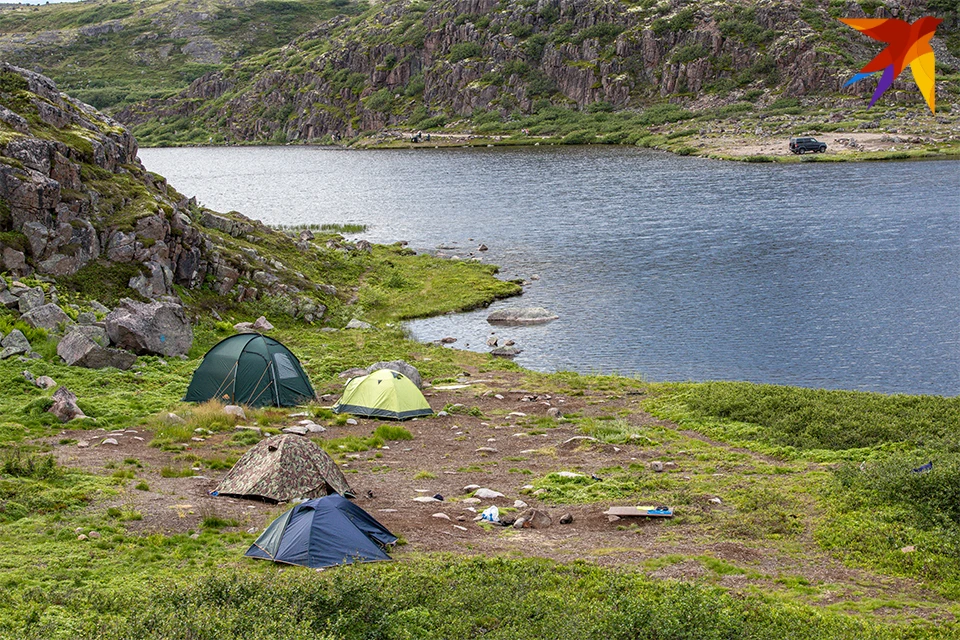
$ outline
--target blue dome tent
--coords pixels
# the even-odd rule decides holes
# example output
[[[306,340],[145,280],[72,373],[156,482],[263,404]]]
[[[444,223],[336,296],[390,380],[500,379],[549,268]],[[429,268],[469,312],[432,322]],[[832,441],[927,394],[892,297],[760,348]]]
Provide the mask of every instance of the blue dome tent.
[[[385,547],[396,542],[397,538],[365,511],[340,495],[334,494],[302,503],[289,510],[272,522],[247,551],[244,556],[289,564],[318,568],[358,562],[371,562],[391,559],[385,552]]]

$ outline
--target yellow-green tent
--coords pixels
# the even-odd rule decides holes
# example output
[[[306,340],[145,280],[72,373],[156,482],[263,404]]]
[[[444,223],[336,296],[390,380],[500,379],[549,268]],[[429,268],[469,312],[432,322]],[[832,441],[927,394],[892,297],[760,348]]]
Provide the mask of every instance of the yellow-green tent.
[[[403,420],[419,416],[433,415],[433,411],[421,392],[412,381],[399,372],[388,369],[381,369],[365,376],[353,378],[347,382],[342,398],[332,409],[338,413],[348,413],[356,415]]]

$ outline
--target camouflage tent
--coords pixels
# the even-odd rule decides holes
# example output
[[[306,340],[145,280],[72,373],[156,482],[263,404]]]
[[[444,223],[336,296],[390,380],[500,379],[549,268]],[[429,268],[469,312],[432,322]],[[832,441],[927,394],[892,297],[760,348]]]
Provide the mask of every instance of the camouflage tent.
[[[336,493],[348,497],[355,497],[342,472],[329,455],[320,447],[305,437],[287,434],[267,438],[251,448],[233,467],[217,488],[213,495],[226,495],[248,497],[258,497],[280,502],[298,498],[305,499],[317,498]]]

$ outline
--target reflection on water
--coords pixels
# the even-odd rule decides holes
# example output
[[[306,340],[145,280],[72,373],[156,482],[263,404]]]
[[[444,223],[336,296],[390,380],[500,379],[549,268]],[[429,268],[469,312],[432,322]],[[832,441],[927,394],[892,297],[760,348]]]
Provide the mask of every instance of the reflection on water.
[[[577,148],[344,151],[288,147],[142,150],[141,157],[149,169],[165,175],[177,189],[218,210],[236,210],[269,223],[359,222],[370,226],[365,238],[378,242],[405,240],[421,251],[452,243],[457,254],[499,264],[505,277],[542,276],[526,287],[524,296],[493,306],[543,306],[560,315],[560,320],[536,327],[496,328],[485,323],[486,311],[415,321],[410,326],[419,340],[458,337],[457,347],[486,351],[489,332],[515,340],[524,351],[516,361],[533,369],[633,373],[652,380],[727,379],[818,387],[951,395],[960,394],[960,176],[956,162],[766,165],[723,163],[632,149]],[[481,254],[475,250],[481,241],[491,249]]]

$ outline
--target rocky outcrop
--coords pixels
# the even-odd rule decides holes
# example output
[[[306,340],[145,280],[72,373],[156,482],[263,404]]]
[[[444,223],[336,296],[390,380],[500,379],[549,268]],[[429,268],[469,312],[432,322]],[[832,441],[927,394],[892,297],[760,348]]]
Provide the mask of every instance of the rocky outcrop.
[[[504,118],[515,113],[527,114],[551,105],[579,109],[635,109],[666,101],[684,104],[708,97],[714,105],[735,102],[749,89],[792,97],[864,93],[872,90],[861,85],[842,86],[851,71],[847,52],[868,61],[875,52],[852,30],[832,29],[825,47],[823,25],[835,22],[834,7],[825,1],[734,4],[701,1],[664,3],[596,2],[589,0],[544,0],[534,3],[481,0],[441,0],[428,4],[391,0],[359,22],[336,17],[275,52],[273,63],[265,67],[260,61],[243,61],[198,79],[179,96],[126,108],[116,116],[130,125],[186,118],[226,141],[309,141],[327,137],[337,140],[399,124],[419,125],[433,116],[460,118],[490,111]],[[872,17],[918,17],[930,9],[921,3],[906,2],[903,7],[877,6]],[[865,17],[863,6],[850,2],[843,10],[847,17]],[[908,79],[899,79],[894,89],[909,89]]]
[[[0,94],[4,107],[0,119],[18,132],[0,147],[0,230],[22,235],[22,243],[3,247],[3,268],[15,275],[37,273],[66,277],[99,259],[143,264],[145,284],[135,287],[148,297],[171,292],[173,283],[191,287],[204,275],[198,255],[201,234],[189,224],[189,201],[169,189],[163,179],[147,173],[137,158],[137,143],[129,132],[112,119],[63,94],[45,76],[0,63],[4,89]]]
[[[87,277],[96,278],[101,270],[121,269],[131,293],[150,300],[174,294],[174,286],[193,288],[205,286],[241,302],[269,295],[291,314],[312,321],[322,318],[326,307],[302,289],[318,290],[318,285],[249,249],[249,243],[289,244],[292,251],[295,241],[235,212],[221,214],[205,210],[170,187],[162,177],[146,171],[137,156],[138,145],[130,133],[114,120],[59,92],[50,79],[32,72],[0,62],[0,270],[18,276],[37,274],[55,277],[72,277],[87,269]],[[14,293],[0,289],[0,304],[28,314],[45,303],[43,290]]]

